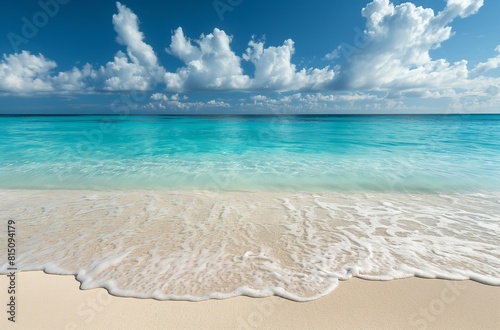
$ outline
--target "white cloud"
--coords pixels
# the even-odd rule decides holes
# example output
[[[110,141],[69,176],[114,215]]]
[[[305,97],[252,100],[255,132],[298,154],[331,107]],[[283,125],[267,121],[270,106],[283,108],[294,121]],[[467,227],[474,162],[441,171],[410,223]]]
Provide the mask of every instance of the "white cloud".
[[[340,46],[331,52],[326,54],[323,59],[326,60],[332,61],[336,59],[340,58],[342,51]]]
[[[225,101],[221,100],[217,100],[213,99],[206,102],[199,101],[197,102],[190,102],[186,100],[189,99],[185,96],[181,96],[178,94],[174,94],[169,97],[168,95],[161,93],[155,93],[149,98],[153,101],[144,106],[144,109],[151,110],[172,110],[174,111],[181,110],[185,111],[196,110],[211,108],[221,109],[230,107],[230,104]]]
[[[252,88],[258,90],[286,91],[297,90],[318,90],[323,88],[327,82],[331,82],[334,76],[334,72],[327,67],[322,69],[303,69],[297,72],[296,65],[291,62],[291,58],[295,51],[293,39],[287,39],[282,46],[265,48],[263,42],[258,42],[251,40],[245,54],[243,56],[244,59],[253,63],[255,67],[255,77],[252,82]]]
[[[56,62],[45,58],[42,54],[37,55],[33,55],[26,51],[20,53],[5,55],[5,53],[0,61],[0,92],[27,95],[39,92],[53,92],[58,93],[62,92],[84,90],[86,87],[85,81],[93,76],[93,71],[88,64],[81,70],[74,68],[70,71],[64,72],[60,72],[54,76],[53,71],[57,66]]]
[[[251,79],[246,75],[244,75],[241,66],[241,59],[231,50],[230,45],[232,38],[223,31],[216,28],[208,35],[201,35],[200,39],[193,41],[185,37],[182,28],[178,27],[171,38],[171,45],[167,52],[177,57],[183,61],[186,66],[178,69],[176,73],[165,73],[165,82],[167,86],[167,90],[178,91],[191,90],[235,90],[248,88]]]
[[[145,67],[152,68],[157,68],[158,62],[156,55],[151,46],[143,42],[144,36],[140,30],[139,32],[138,17],[128,8],[117,1],[118,14],[113,14],[113,22],[114,28],[117,34],[117,41],[121,44],[126,46],[128,54],[135,61]]]
[[[214,107],[222,107],[226,108],[230,107],[230,104],[224,101],[211,100],[207,102],[206,105]]]
[[[74,68],[70,71],[63,72],[59,72],[58,75],[52,78],[53,82],[57,89],[67,91],[82,91],[89,90],[93,80],[96,79],[96,73],[90,64],[85,64],[83,69]]]
[[[215,90],[261,90],[280,91],[303,90],[320,90],[334,78],[334,72],[327,67],[322,69],[304,69],[297,71],[296,65],[290,61],[295,51],[294,42],[290,39],[286,40],[282,46],[265,48],[264,43],[251,40],[245,54],[241,58],[234,53],[230,46],[232,38],[223,31],[216,28],[213,32],[207,35],[203,35],[197,40],[191,40],[185,37],[183,30],[179,27],[172,36],[170,45],[167,52],[181,59],[185,65],[174,73],[166,72],[165,81],[167,85],[167,90],[174,91]],[[242,58],[254,64],[255,70],[253,78],[244,74],[241,64]]]
[[[384,106],[388,109],[394,108],[403,109],[404,105],[401,101],[397,101],[386,99],[382,96],[370,93],[352,92],[331,92],[329,93],[321,92],[315,93],[290,93],[286,96],[281,93],[270,93],[272,94],[278,94],[274,96],[254,95],[249,100],[243,99],[239,101],[238,108],[251,112],[266,112],[270,111],[275,114],[280,115],[309,112],[310,113],[328,113],[338,111],[349,111],[354,110],[356,111],[373,110],[375,106],[380,107]]]
[[[481,75],[487,72],[495,69],[499,67],[500,65],[500,54],[490,59],[489,59],[485,62],[479,63],[471,72],[472,74],[477,75]],[[500,53],[500,45],[495,48],[496,53]]]
[[[431,50],[440,47],[441,43],[449,39],[452,34],[451,27],[447,25],[457,17],[465,17],[474,13],[482,6],[483,0],[449,0],[444,10],[436,15],[432,9],[428,8],[418,7],[409,2],[403,3],[396,6],[388,0],[374,0],[362,10],[362,14],[366,19],[366,29],[363,34],[366,39],[366,47],[353,52],[350,60],[341,70],[340,77],[336,82],[336,86],[344,89],[399,90],[417,88],[448,88],[468,77],[467,61],[463,60],[455,63],[450,63],[444,59],[432,60],[430,54]]]
[[[258,101],[262,101],[267,100],[267,97],[262,95],[254,95],[256,96],[252,96],[251,99],[251,100]]]
[[[444,11],[440,13],[440,17],[442,17],[445,21],[449,22],[455,18],[455,17],[459,17],[464,18],[477,13],[484,4],[484,0],[447,0],[447,5]]]
[[[54,89],[50,80],[50,71],[57,66],[55,62],[47,59],[42,55],[31,55],[29,52],[23,51],[18,54],[4,55],[0,63],[0,91],[9,92],[17,92],[21,93],[53,91]]]
[[[117,42],[126,46],[127,54],[120,51],[116,54],[113,61],[108,63],[99,69],[100,78],[104,81],[104,89],[109,91],[148,90],[156,83],[162,80],[165,70],[159,65],[157,57],[152,47],[148,44],[144,42],[144,35],[139,29],[139,21],[137,16],[130,9],[118,2],[117,3],[118,14],[113,15],[113,25],[117,35]]]
[[[150,98],[155,101],[168,101],[169,99],[167,95],[160,93],[154,93]]]
[[[123,52],[119,51],[115,56],[113,62],[108,62],[105,67],[101,67],[99,71],[100,76],[104,79],[104,89],[110,91],[128,91],[137,90],[142,91],[147,90],[151,87],[152,79],[147,69],[136,62],[131,62],[127,56]]]
[[[437,14],[431,9],[416,6],[409,2],[395,5],[388,0],[373,0],[361,11],[366,20],[366,27],[363,33],[363,47],[348,50],[350,55],[345,64],[340,67],[337,80],[330,86],[334,89],[376,91],[386,91],[388,98],[447,99],[456,105],[460,103],[472,105],[498,104],[500,96],[497,88],[500,84],[500,77],[485,77],[484,74],[500,66],[500,55],[489,59],[470,70],[465,59],[451,64],[445,59],[432,59],[430,53],[453,36],[450,24],[456,18],[464,18],[474,14],[483,6],[483,0],[448,0],[445,8]]]
[[[28,52],[24,51],[18,54],[4,55],[0,63],[0,92],[26,94],[37,92],[83,92],[102,89],[110,91],[128,91],[147,90],[163,79],[164,70],[159,64],[152,47],[143,41],[144,37],[139,30],[137,17],[131,10],[117,2],[118,14],[113,15],[113,24],[118,36],[116,41],[126,46],[127,54],[119,50],[113,60],[97,70],[93,69],[91,65],[87,64],[81,69],[75,68],[69,71],[56,73],[53,72],[57,65],[54,61],[46,59],[42,54],[32,55]]]
[[[478,12],[483,5],[483,0],[447,0],[444,9],[439,12],[407,2],[395,5],[390,0],[372,0],[361,12],[366,21],[365,29],[359,33],[363,42],[351,49],[340,46],[324,56],[324,60],[334,61],[342,54],[349,57],[334,68],[301,68],[292,62],[296,45],[291,38],[278,45],[265,46],[264,41],[251,39],[245,52],[238,55],[231,47],[233,38],[224,31],[216,28],[210,33],[195,39],[187,38],[180,26],[173,32],[167,52],[184,62],[175,72],[167,72],[161,64],[153,48],[145,42],[145,35],[140,31],[138,15],[117,1],[117,12],[113,17],[113,26],[117,36],[116,40],[125,49],[116,53],[113,60],[95,70],[89,64],[63,72],[56,72],[56,62],[41,55],[33,55],[28,52],[3,56],[0,60],[0,92],[24,95],[40,92],[46,93],[103,91],[144,91],[160,88],[173,93],[204,91],[250,91],[267,94],[250,96],[239,103],[244,107],[258,106],[295,111],[310,109],[318,111],[351,108],[359,109],[371,102],[373,106],[404,107],[400,100],[411,98],[432,100],[445,99],[458,109],[459,104],[470,106],[498,105],[500,101],[500,78],[491,72],[500,66],[499,54],[469,69],[466,59],[452,63],[443,58],[431,58],[431,52],[453,36],[451,24],[456,18],[465,18]],[[147,107],[151,109],[177,109],[228,108],[230,103],[218,99],[201,102],[188,101],[186,95],[154,93]],[[250,71],[244,72],[242,63],[250,63]],[[288,92],[273,98],[268,95],[273,92]],[[500,45],[495,50],[500,53]]]
[[[127,46],[127,54],[118,53],[114,61],[107,64],[106,68],[101,68],[101,74],[106,77],[105,89],[112,90],[148,90],[153,83],[158,81],[158,75],[161,71],[167,91],[175,92],[192,91],[268,90],[273,91],[320,90],[334,78],[334,72],[327,67],[322,69],[305,69],[297,70],[296,65],[290,61],[295,51],[294,42],[290,39],[286,40],[282,46],[265,48],[264,43],[251,40],[243,59],[254,64],[255,68],[254,77],[244,74],[241,64],[242,58],[234,53],[231,47],[232,37],[222,30],[216,28],[209,35],[201,35],[199,39],[193,40],[186,37],[181,27],[177,28],[171,37],[171,43],[166,52],[180,59],[185,65],[174,72],[166,72],[159,64],[152,48],[143,41],[143,35],[138,29],[138,21],[137,16],[124,6],[118,4],[119,13],[113,17],[113,21],[119,42]]]
[[[146,105],[146,109],[154,110],[155,109],[160,109],[164,110],[166,109],[173,110],[171,109],[178,110],[189,110],[190,105],[181,101],[180,100],[178,94],[175,94],[170,97],[162,93],[155,93],[150,97],[153,102],[151,102]]]

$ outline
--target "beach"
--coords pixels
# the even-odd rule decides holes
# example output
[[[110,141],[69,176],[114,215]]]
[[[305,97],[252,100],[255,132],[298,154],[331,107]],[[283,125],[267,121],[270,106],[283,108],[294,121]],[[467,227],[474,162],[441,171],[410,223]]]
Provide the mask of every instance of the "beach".
[[[79,290],[79,283],[71,276],[48,275],[41,272],[20,272],[18,276],[18,312],[15,325],[6,321],[4,316],[0,321],[0,328],[7,329],[217,329],[403,329],[498,329],[500,325],[500,288],[469,281],[454,281],[414,278],[390,281],[370,281],[355,279],[341,282],[338,288],[329,295],[311,302],[299,303],[277,297],[261,298],[238,297],[222,300],[211,300],[202,302],[162,301],[116,297],[110,295],[103,289]],[[6,276],[1,276],[0,287],[5,288],[7,284]]]
[[[5,117],[0,176],[1,239],[8,243],[9,250],[0,250],[0,272],[8,299],[15,300],[15,315],[20,328],[245,328],[417,328],[498,328],[500,273],[499,234],[500,197],[498,160],[497,117],[327,117],[303,116],[277,119],[270,117],[132,117],[121,119],[106,116],[56,117]],[[8,287],[14,270],[15,294]],[[107,130],[95,130],[107,122]]]
[[[0,190],[0,203],[8,218],[15,221],[17,251],[16,258],[16,326],[2,318],[2,329],[135,329],[152,328],[197,329],[305,329],[349,328],[380,329],[494,329],[499,327],[500,293],[494,231],[489,238],[485,229],[495,225],[497,196],[473,195],[296,193],[269,193],[186,191],[138,191]],[[455,222],[428,222],[449,216],[453,210]],[[0,285],[7,290],[9,277],[2,275]],[[279,237],[286,237],[293,245],[281,245]],[[469,216],[476,219],[473,226],[465,225]],[[250,227],[243,226],[249,218],[254,219]],[[421,219],[419,227],[409,220]],[[2,273],[8,274],[7,265],[3,264]],[[473,278],[484,283],[467,280],[449,280]],[[320,226],[324,232],[315,231],[313,226]],[[346,246],[346,236],[352,243]]]
[[[309,301],[325,296],[338,286],[339,281],[355,277],[374,280],[390,280],[415,276],[456,280],[470,279],[492,285],[500,285],[500,259],[498,255],[498,219],[500,194],[438,194],[262,192],[164,191],[16,190],[0,190],[0,206],[12,227],[0,227],[0,235],[7,238],[13,230],[16,250],[15,263],[19,271],[43,270],[52,274],[76,275],[84,289],[105,288],[115,295],[129,297],[197,301],[226,298],[244,295],[261,298],[276,295],[296,301]],[[11,265],[3,252],[0,273],[8,273]]]

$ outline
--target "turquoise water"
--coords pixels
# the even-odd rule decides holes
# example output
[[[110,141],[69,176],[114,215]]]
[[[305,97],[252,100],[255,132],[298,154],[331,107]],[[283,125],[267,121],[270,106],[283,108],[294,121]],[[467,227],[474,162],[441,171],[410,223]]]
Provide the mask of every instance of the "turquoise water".
[[[252,191],[356,191],[467,192],[498,191],[500,186],[500,115],[442,116],[292,116],[288,117],[256,116],[201,117],[183,116],[0,116],[0,188],[86,189],[194,189]]]

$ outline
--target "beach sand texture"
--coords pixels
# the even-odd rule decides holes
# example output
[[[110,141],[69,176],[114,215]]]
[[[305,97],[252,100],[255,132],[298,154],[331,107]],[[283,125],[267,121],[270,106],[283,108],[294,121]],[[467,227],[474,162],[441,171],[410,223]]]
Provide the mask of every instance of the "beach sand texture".
[[[414,278],[390,281],[370,281],[355,279],[341,282],[338,288],[325,297],[309,302],[295,302],[277,297],[261,298],[238,297],[222,300],[210,300],[201,302],[165,301],[116,297],[109,295],[104,289],[78,290],[79,284],[72,276],[47,275],[41,272],[23,272],[18,274],[18,313],[15,324],[6,321],[5,315],[0,320],[0,329],[500,329],[500,288],[469,281],[455,281]],[[7,284],[6,276],[1,276],[0,287],[5,288]]]

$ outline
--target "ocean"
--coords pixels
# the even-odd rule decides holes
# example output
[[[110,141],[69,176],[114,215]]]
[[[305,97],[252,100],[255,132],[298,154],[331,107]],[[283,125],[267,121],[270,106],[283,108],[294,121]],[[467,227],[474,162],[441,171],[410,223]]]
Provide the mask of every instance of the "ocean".
[[[371,191],[444,192],[496,190],[500,187],[500,115],[442,115],[438,116],[297,116],[283,117],[269,116],[201,117],[179,116],[84,116],[0,117],[2,132],[0,139],[0,188],[66,189],[201,189],[235,191]]]
[[[315,299],[332,291],[340,281],[354,276],[368,279],[387,280],[416,276],[434,278],[469,279],[500,286],[500,115],[366,116],[308,116],[0,116],[0,207],[2,219],[14,220],[18,229],[18,270],[42,270],[51,273],[76,275],[83,288],[104,287],[116,295],[162,299],[198,300],[246,295],[259,297],[277,295],[300,301]],[[0,272],[7,273],[6,250],[0,253]],[[0,234],[5,238],[7,227],[2,226]]]

